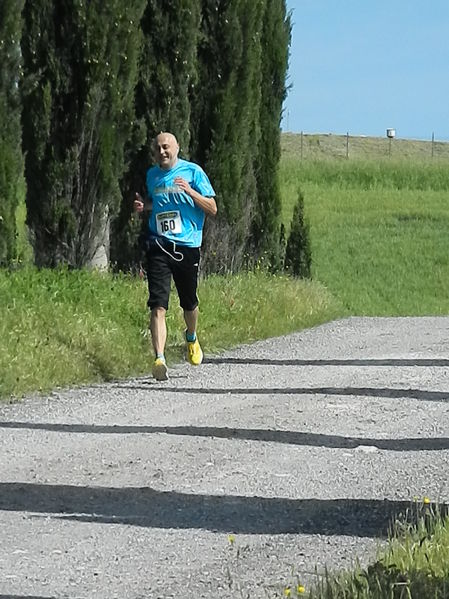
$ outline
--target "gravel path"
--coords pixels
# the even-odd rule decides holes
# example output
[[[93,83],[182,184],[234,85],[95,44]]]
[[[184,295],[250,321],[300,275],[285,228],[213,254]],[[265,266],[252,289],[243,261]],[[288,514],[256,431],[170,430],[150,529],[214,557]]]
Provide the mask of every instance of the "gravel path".
[[[309,586],[315,569],[348,567],[357,558],[366,563],[384,540],[390,517],[404,510],[413,497],[426,495],[439,502],[449,502],[449,317],[430,318],[349,318],[295,334],[239,348],[218,357],[209,357],[198,370],[184,364],[172,369],[170,381],[161,384],[146,378],[60,392],[0,408],[0,597],[131,598],[261,598],[281,596],[283,587],[298,578]]]

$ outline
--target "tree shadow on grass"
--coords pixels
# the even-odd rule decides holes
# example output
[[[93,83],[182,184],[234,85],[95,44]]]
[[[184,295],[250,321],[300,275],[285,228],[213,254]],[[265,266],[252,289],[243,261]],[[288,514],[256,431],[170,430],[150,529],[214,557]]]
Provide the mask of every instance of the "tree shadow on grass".
[[[160,491],[147,487],[92,487],[68,485],[47,485],[32,483],[0,483],[0,510],[37,514],[41,513],[63,519],[94,523],[121,524],[164,529],[202,529],[221,532],[245,534],[303,534],[346,535],[364,537],[386,537],[392,522],[413,512],[416,507],[405,501],[362,499],[293,499],[277,497],[266,497],[190,494],[171,491]],[[447,511],[446,506],[428,505],[426,509],[438,509]]]

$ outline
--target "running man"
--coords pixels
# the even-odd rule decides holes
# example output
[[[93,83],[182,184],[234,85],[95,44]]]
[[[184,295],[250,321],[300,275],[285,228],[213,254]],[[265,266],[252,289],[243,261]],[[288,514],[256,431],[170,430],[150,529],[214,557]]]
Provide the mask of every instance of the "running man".
[[[148,305],[151,311],[150,322],[150,329],[155,358],[152,370],[153,377],[159,381],[168,380],[168,371],[164,353],[167,335],[166,320],[166,312],[168,308],[171,280],[173,278],[183,310],[186,327],[187,359],[193,365],[200,365],[203,359],[203,353],[197,337],[198,307],[197,287],[203,227],[206,215],[216,216],[217,210],[214,190],[206,174],[199,165],[179,158],[179,146],[175,136],[168,132],[162,132],[154,139],[153,146],[154,158],[157,164],[148,170],[146,179],[150,213],[148,224],[147,272],[149,291]],[[137,192],[133,208],[140,213],[146,208],[145,203]]]

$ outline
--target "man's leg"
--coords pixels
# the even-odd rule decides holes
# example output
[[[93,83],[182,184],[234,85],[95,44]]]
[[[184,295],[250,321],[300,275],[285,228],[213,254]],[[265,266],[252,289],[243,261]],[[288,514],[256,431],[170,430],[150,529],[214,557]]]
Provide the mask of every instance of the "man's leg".
[[[196,331],[199,311],[197,306],[194,310],[184,310],[184,317],[186,325],[187,358],[190,363],[195,366],[200,365],[203,360],[203,353],[197,337]]]
[[[184,310],[184,319],[186,324],[187,330],[186,332],[188,336],[194,339],[196,335],[196,333],[198,318],[199,311],[198,306],[193,310]]]
[[[149,291],[149,296],[148,305],[151,311],[150,318],[150,329],[151,339],[155,355],[155,359],[152,370],[153,377],[157,380],[168,380],[167,368],[164,353],[167,336],[166,319],[166,314],[169,299],[171,276],[171,272],[166,255],[157,247],[150,247],[147,256],[147,272]]]
[[[164,356],[165,347],[167,335],[166,320],[166,309],[162,307],[156,307],[151,310],[150,323],[150,330],[152,339],[152,343],[156,357]]]
[[[183,248],[183,260],[178,267],[173,272],[173,276],[178,293],[181,305],[183,309],[186,326],[187,358],[191,365],[200,365],[203,359],[203,353],[196,334],[199,310],[198,309],[197,287],[198,283],[198,273],[200,258],[200,252],[199,248]]]
[[[162,307],[155,307],[151,310],[150,323],[150,329],[153,347],[155,354],[155,360],[152,369],[152,374],[155,379],[159,381],[168,380],[168,371],[165,359],[164,353],[167,334],[166,323],[166,309]]]

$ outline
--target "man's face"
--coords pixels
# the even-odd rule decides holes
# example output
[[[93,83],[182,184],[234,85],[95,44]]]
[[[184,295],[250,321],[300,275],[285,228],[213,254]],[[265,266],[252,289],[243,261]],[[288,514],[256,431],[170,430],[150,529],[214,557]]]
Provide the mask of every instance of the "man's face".
[[[176,164],[178,156],[179,148],[176,138],[172,134],[164,133],[156,137],[153,147],[154,157],[159,166],[164,170],[169,170]]]

